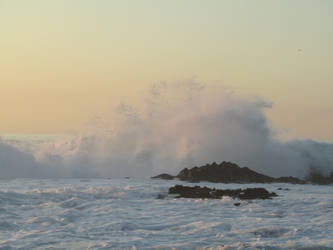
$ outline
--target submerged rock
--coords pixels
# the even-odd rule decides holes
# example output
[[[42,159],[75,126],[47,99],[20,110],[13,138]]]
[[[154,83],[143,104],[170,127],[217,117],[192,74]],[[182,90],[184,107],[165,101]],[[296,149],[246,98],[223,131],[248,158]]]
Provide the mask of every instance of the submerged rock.
[[[273,197],[277,196],[277,194],[273,192],[270,192],[263,188],[258,188],[236,189],[233,190],[229,189],[211,189],[207,187],[202,187],[198,186],[192,187],[180,185],[177,185],[170,188],[168,194],[179,194],[174,198],[187,198],[216,199],[220,199],[224,196],[232,197],[233,198],[237,198],[241,200],[256,199],[270,199]]]
[[[287,188],[278,188],[277,190],[283,191],[281,190],[285,191],[289,191],[291,189]]]
[[[163,199],[167,196],[163,194],[162,194],[158,194],[157,197],[157,199]]]

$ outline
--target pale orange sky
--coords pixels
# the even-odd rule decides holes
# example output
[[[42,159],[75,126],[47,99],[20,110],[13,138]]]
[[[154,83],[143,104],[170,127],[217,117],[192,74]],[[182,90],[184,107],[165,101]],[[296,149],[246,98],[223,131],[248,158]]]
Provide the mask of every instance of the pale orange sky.
[[[260,0],[250,1],[230,0],[192,1],[180,0],[160,1],[153,0],[131,1],[127,0],[111,1],[88,1],[0,0],[0,118],[0,134],[58,134],[76,131],[92,114],[105,110],[121,101],[139,101],[152,83],[162,81],[173,82],[196,76],[197,81],[223,85],[234,90],[238,95],[249,96],[256,95],[274,103],[273,109],[266,111],[275,129],[287,129],[286,137],[309,138],[333,142],[333,0],[284,0],[274,1]]]

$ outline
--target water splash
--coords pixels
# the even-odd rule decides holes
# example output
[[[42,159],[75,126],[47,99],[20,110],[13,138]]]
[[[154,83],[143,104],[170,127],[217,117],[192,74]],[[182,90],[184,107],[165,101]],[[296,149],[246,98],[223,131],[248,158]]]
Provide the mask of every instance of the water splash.
[[[134,106],[122,103],[115,109],[102,115],[97,116],[89,122],[87,128],[80,134],[43,143],[31,150],[34,156],[22,153],[17,161],[5,161],[1,166],[2,176],[22,176],[20,169],[28,169],[23,176],[95,177],[144,176],[149,176],[162,172],[177,173],[181,168],[213,162],[231,161],[272,176],[291,175],[301,177],[305,176],[308,168],[316,161],[316,167],[326,172],[331,171],[333,166],[333,145],[310,141],[295,141],[283,143],[276,138],[276,132],[271,128],[263,110],[273,106],[260,98],[244,99],[238,97],[226,89],[206,86],[194,81],[190,81],[180,84],[169,84],[162,82],[153,86],[147,96],[143,98],[142,105]],[[14,164],[16,168],[7,175],[8,166]],[[8,151],[10,146],[1,143],[0,151],[4,149]],[[20,153],[15,149],[11,148],[13,155]],[[2,153],[1,160],[6,156]]]

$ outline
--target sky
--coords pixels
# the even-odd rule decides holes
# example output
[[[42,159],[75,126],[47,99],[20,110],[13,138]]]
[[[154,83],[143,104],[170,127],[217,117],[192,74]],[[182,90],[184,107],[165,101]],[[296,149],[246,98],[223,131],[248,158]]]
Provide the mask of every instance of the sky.
[[[222,86],[245,98],[257,96],[273,103],[273,107],[265,111],[272,127],[283,132],[282,138],[305,138],[333,142],[333,0],[255,0],[251,1],[229,0],[213,0],[207,1],[191,0],[145,0],[137,1],[121,0],[117,1],[59,0],[55,1],[35,0],[0,0],[0,134],[63,134],[73,132],[83,124],[94,114],[109,109],[120,102],[139,103],[152,84],[163,81],[172,82],[193,79],[211,86]]]

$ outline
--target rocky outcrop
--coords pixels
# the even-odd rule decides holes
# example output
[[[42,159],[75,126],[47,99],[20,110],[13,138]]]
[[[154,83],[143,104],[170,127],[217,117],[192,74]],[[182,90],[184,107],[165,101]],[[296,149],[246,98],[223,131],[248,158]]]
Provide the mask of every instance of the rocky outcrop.
[[[171,180],[175,178],[176,177],[168,174],[163,173],[163,174],[158,175],[150,178],[154,179],[158,179]]]
[[[249,183],[253,182],[266,183],[274,182],[274,178],[270,177],[266,175],[260,174],[246,167],[242,168],[235,164],[230,162],[222,162],[221,164],[217,164],[214,162],[213,164],[209,164],[199,167],[195,167],[191,169],[184,168],[177,176],[180,180],[191,181],[207,181],[212,182],[235,183]]]
[[[172,176],[167,174],[163,174],[152,178],[169,179],[178,178],[183,181],[195,182],[206,181],[210,182],[229,183],[264,183],[283,182],[297,184],[304,184],[305,182],[297,178],[291,176],[287,177],[274,178],[267,175],[261,174],[250,169],[246,167],[241,168],[237,164],[229,162],[223,162],[219,164],[215,163],[205,165],[200,167],[195,167],[190,169],[186,168],[180,171],[177,176]]]
[[[178,185],[169,188],[169,194],[175,194],[179,195],[174,198],[190,198],[213,199],[220,199],[224,196],[235,198],[242,200],[259,199],[270,199],[273,197],[277,196],[277,194],[273,192],[270,192],[263,188],[258,188],[236,189],[233,190],[229,189],[222,190],[218,189],[211,189],[207,187],[203,187],[197,186],[193,187]]]

